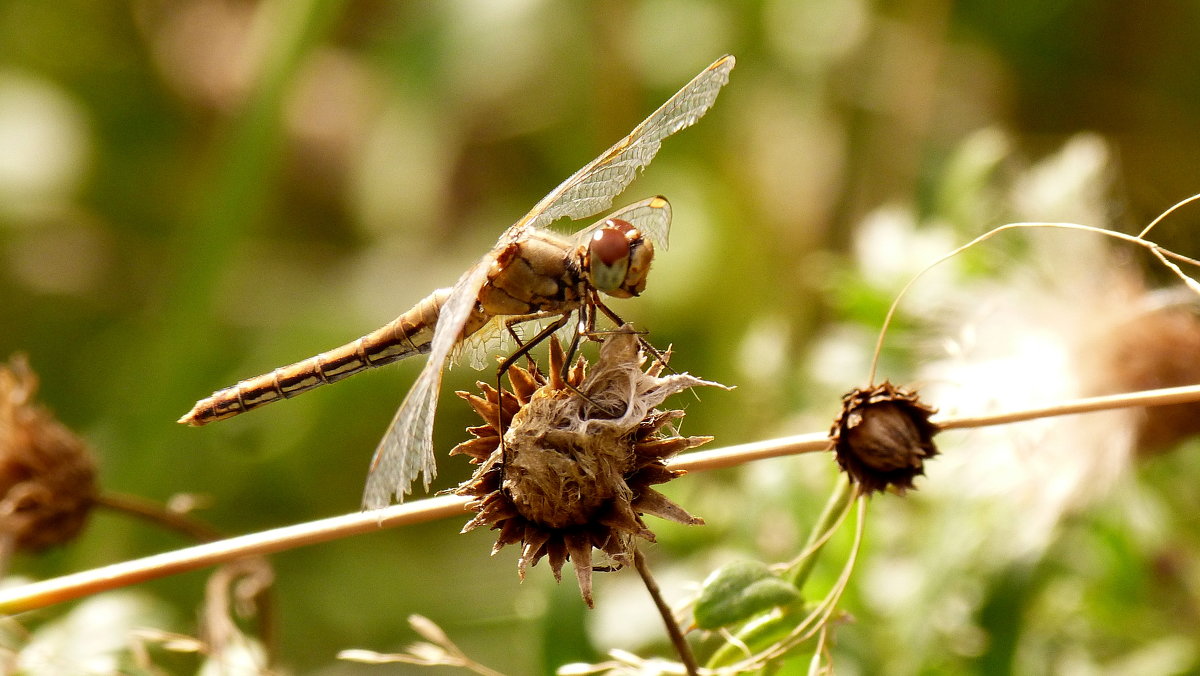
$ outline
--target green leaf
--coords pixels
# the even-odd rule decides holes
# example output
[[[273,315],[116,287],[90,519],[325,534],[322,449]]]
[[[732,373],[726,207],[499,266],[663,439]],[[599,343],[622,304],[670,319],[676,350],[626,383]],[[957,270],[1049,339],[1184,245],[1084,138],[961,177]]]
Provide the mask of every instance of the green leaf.
[[[729,564],[713,572],[705,581],[694,611],[695,623],[699,628],[710,630],[746,620],[761,612],[774,607],[790,604],[800,599],[800,594],[792,585],[773,574],[765,563],[754,561],[742,561]]]

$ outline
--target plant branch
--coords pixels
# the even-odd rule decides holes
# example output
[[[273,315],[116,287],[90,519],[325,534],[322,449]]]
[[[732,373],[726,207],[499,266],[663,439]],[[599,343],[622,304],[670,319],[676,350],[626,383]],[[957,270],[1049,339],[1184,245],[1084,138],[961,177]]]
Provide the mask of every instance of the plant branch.
[[[22,612],[133,584],[223,563],[245,556],[269,554],[365,533],[465,514],[468,498],[457,496],[439,496],[377,510],[353,513],[250,534],[195,546],[42,581],[0,591],[0,613],[7,614]],[[934,418],[934,422],[943,430],[1005,424],[1039,418],[1133,407],[1175,404],[1200,401],[1200,385],[1187,386],[1081,399],[1038,408],[982,416]],[[763,459],[827,450],[830,444],[827,433],[812,433],[768,440],[685,454],[671,460],[670,468],[691,471],[702,471],[731,467]]]
[[[1009,412],[976,416],[948,418],[934,417],[931,421],[943,430],[969,428],[1007,424],[1035,419],[1126,408],[1179,404],[1200,401],[1200,384],[1085,398],[1040,407]]]
[[[156,502],[138,496],[121,493],[101,493],[95,499],[95,504],[105,507],[111,510],[135,516],[169,530],[174,531],[201,542],[210,542],[220,538],[220,533],[208,525],[192,517],[186,513],[175,511]]]
[[[67,575],[0,591],[0,615],[22,612],[125,586],[219,564],[250,555],[264,555],[359,534],[464,514],[467,499],[459,496],[441,496],[369,512],[358,512],[221,540]]]
[[[1142,247],[1153,254],[1189,288],[1200,294],[1200,285],[1175,264],[1168,261],[1168,257],[1191,264],[1200,263],[1165,249],[1153,242],[1143,238],[1162,218],[1194,200],[1200,199],[1199,194],[1178,203],[1153,222],[1138,237],[1092,226],[1071,223],[1027,222],[1010,223],[994,228],[935,260],[912,277],[894,298],[884,318],[877,340],[869,371],[868,382],[874,383],[879,360],[888,330],[901,302],[911,287],[927,273],[944,262],[1006,231],[1020,229],[1057,229],[1081,231],[1111,238]]]
[[[649,569],[641,550],[635,545],[633,549],[634,561],[635,566],[664,622],[670,638],[683,664],[688,676],[698,676],[699,667],[688,643],[675,619],[671,609],[662,596],[659,588]]]

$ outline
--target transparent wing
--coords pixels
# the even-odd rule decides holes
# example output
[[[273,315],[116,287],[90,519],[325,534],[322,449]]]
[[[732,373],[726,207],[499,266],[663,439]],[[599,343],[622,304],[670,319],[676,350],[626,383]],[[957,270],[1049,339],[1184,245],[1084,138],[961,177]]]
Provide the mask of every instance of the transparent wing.
[[[495,366],[494,355],[504,354],[509,351],[512,339],[504,327],[505,316],[495,316],[480,329],[459,343],[450,354],[447,365],[447,370],[456,365],[464,363],[474,370],[482,370],[489,365]]]
[[[490,366],[493,372],[497,365],[496,355],[508,355],[518,348],[518,344],[505,326],[514,317],[510,316],[496,315],[481,328],[459,343],[451,353],[447,370],[452,366],[463,363],[468,364],[473,370],[481,371]],[[521,344],[537,333],[541,320],[530,320],[529,322],[513,324],[512,328]]]
[[[668,245],[668,238],[672,215],[670,203],[664,196],[656,196],[621,208],[607,215],[602,219],[571,235],[577,244],[585,244],[594,231],[602,226],[607,219],[613,218],[627,221],[633,225],[658,248],[666,250]]]
[[[638,170],[651,162],[665,138],[695,123],[714,103],[721,87],[728,82],[730,72],[736,63],[733,56],[725,55],[709,66],[642,122],[628,135],[556,187],[508,232],[513,233],[525,227],[543,227],[563,217],[578,219],[593,215],[610,207],[614,198],[634,179]]]
[[[366,484],[363,501],[363,509],[376,509],[388,506],[394,497],[399,503],[410,492],[412,482],[421,474],[426,491],[436,474],[436,465],[432,443],[432,429],[444,367],[476,302],[480,288],[485,283],[492,258],[491,252],[459,278],[441,309],[432,340],[428,361],[407,394],[375,452]]]

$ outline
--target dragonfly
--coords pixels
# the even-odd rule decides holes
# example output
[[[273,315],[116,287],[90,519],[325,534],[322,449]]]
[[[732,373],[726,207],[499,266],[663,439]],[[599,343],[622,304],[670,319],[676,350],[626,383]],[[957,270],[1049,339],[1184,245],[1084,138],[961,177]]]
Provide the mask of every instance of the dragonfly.
[[[575,337],[584,331],[584,316],[594,319],[597,307],[615,321],[598,294],[619,298],[638,296],[644,289],[655,246],[666,250],[672,210],[667,199],[659,195],[625,206],[569,236],[547,228],[562,217],[577,220],[603,212],[655,156],[665,138],[692,125],[711,108],[735,64],[734,56],[725,55],[707,67],[619,141],[562,182],[498,238],[497,244],[448,288],[438,289],[384,326],[342,346],[240,382],[197,402],[178,422],[194,426],[224,419],[373,368],[419,354],[428,354],[427,362],[408,392],[372,457],[363,502],[364,509],[377,509],[402,500],[420,476],[426,491],[437,472],[431,434],[444,370],[465,345],[502,325],[522,344],[513,327],[530,321],[550,321],[548,327],[519,349],[523,351],[580,312]]]

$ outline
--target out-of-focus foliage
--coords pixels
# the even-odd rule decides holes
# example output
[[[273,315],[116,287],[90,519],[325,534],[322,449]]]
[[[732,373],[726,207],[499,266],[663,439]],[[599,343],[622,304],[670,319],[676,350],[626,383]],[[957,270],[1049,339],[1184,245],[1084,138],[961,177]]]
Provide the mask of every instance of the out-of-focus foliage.
[[[455,277],[548,190],[623,134],[714,57],[734,52],[739,63],[714,110],[672,140],[619,203],[662,192],[676,210],[670,251],[659,252],[645,297],[613,303],[618,312],[675,350],[674,367],[738,387],[690,403],[685,434],[715,434],[719,445],[827,428],[842,393],[861,384],[886,304],[916,270],[986,229],[1012,219],[1075,220],[1134,232],[1177,199],[1200,190],[1200,74],[1191,55],[1200,39],[1200,8],[1185,2],[870,3],[865,0],[580,3],[456,1],[206,0],[112,2],[4,0],[0,16],[0,359],[22,350],[42,379],[41,400],[97,451],[102,488],[162,500],[182,491],[207,495],[204,518],[231,535],[356,510],[370,453],[420,365],[394,365],[198,431],[172,422],[209,391],[334,346],[372,330]],[[836,627],[833,660],[840,669],[874,673],[1103,671],[1170,674],[1200,665],[1200,547],[1194,447],[1135,462],[1071,464],[1108,447],[1093,443],[1103,429],[1080,417],[1060,452],[979,435],[947,436],[916,494],[873,499],[864,556],[843,605],[855,622]],[[598,661],[601,649],[663,650],[661,625],[632,571],[597,575],[596,611],[538,567],[519,586],[514,553],[487,557],[492,537],[438,522],[273,556],[279,665],[298,673],[378,673],[377,668],[334,661],[341,648],[397,651],[415,638],[402,619],[415,612],[431,617],[474,659],[508,673],[537,673],[572,661]],[[1143,263],[1075,239],[1071,246],[1013,237],[954,261],[918,284],[884,349],[882,375],[950,388],[932,403],[951,409],[984,399],[1034,403],[1072,392],[1063,369],[1046,328],[1106,271]],[[681,600],[718,565],[737,559],[788,560],[797,553],[835,479],[831,459],[815,455],[676,480],[668,492],[708,526],[652,525],[660,540],[648,552],[668,596]],[[985,283],[1017,283],[1037,290],[1045,272],[1062,283],[1007,328],[1032,350],[975,370],[934,370],[931,357],[964,337],[946,308],[983,305]],[[96,513],[81,540],[41,556],[14,559],[15,572],[40,579],[188,544],[124,517]],[[191,573],[140,587],[179,618],[194,618],[206,576]],[[434,444],[445,451],[462,439],[471,410],[444,396]],[[1159,240],[1193,256],[1197,217],[1186,211],[1165,224]],[[1025,474],[988,472],[971,450],[998,443],[1024,462]],[[809,584],[827,589],[849,542],[844,532],[832,541]],[[442,457],[437,490],[469,476],[465,461]],[[62,622],[77,605],[43,611],[29,624]],[[445,387],[464,390],[478,374],[455,368]],[[994,302],[1020,307],[1030,297],[998,292]]]

